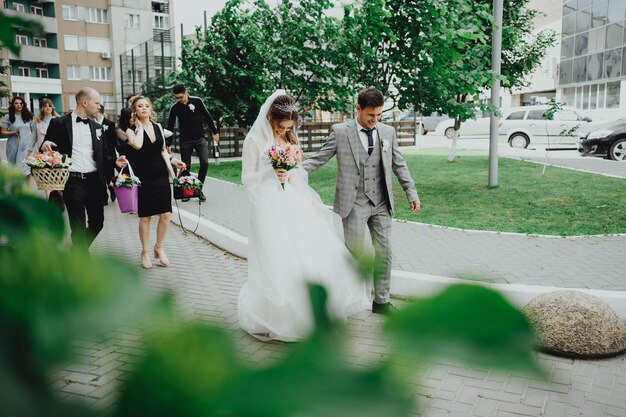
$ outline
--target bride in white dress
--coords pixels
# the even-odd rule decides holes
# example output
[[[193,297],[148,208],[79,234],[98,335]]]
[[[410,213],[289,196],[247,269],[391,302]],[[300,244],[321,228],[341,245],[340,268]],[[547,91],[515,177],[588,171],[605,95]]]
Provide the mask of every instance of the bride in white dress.
[[[282,90],[278,90],[267,99],[245,140],[243,150],[242,181],[251,204],[248,252],[248,280],[241,289],[238,302],[239,324],[245,331],[262,340],[298,341],[307,336],[313,328],[312,312],[308,294],[307,283],[323,284],[328,294],[327,309],[332,318],[343,319],[366,308],[369,303],[364,282],[357,275],[353,258],[331,228],[330,212],[324,207],[317,193],[308,186],[306,172],[300,167],[288,171],[272,169],[266,150],[273,146],[283,146],[297,142],[295,127],[298,115],[295,101]]]

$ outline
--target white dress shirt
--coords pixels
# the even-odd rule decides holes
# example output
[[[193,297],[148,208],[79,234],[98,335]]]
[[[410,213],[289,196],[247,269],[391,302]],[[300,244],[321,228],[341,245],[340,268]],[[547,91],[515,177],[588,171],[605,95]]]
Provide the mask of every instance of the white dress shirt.
[[[362,131],[362,129],[364,129],[369,130],[361,126],[358,122],[359,121],[356,122],[359,135],[359,138],[362,144],[366,151],[368,151],[368,137],[367,133]],[[378,141],[378,134],[376,129],[375,127],[372,131],[373,143],[373,144],[375,148]]]
[[[74,112],[71,113],[72,122],[73,144],[72,149],[72,163],[69,169],[74,172],[88,173],[96,171],[97,169],[93,153],[94,153],[91,131],[89,124],[85,124],[81,122],[76,122],[78,115]]]

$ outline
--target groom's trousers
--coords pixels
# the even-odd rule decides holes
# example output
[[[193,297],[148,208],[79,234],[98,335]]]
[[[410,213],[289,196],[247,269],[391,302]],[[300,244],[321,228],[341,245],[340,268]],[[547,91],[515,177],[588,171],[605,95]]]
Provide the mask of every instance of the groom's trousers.
[[[343,219],[343,227],[345,243],[348,249],[358,261],[364,253],[365,232],[368,227],[375,252],[375,265],[373,273],[374,283],[374,301],[381,304],[389,302],[390,293],[391,265],[392,258],[390,244],[392,219],[387,201],[384,201],[375,207],[370,201],[363,206],[355,204],[347,217]]]

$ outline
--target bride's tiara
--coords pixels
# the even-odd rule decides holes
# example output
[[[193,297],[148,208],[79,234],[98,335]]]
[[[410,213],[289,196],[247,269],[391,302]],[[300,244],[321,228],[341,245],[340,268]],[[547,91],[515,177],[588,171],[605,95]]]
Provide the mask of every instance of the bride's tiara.
[[[278,104],[274,104],[273,107],[283,112],[288,113],[296,113],[299,111],[299,107],[297,103],[293,103],[289,104],[280,103]]]

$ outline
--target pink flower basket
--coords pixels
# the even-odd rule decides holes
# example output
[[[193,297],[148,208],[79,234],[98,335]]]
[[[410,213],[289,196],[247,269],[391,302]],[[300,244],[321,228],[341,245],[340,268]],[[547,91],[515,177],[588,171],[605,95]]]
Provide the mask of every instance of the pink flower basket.
[[[131,187],[122,186],[120,187],[114,187],[115,192],[121,213],[136,213],[138,210],[138,185],[134,185]]]

